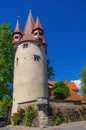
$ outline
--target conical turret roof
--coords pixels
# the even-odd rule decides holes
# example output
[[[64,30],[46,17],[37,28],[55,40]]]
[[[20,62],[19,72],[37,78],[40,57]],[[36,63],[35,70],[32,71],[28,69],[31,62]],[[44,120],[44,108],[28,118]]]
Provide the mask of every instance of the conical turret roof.
[[[24,33],[26,34],[29,33],[27,32],[32,33],[32,31],[34,24],[33,15],[32,17],[31,9],[29,15],[30,16],[28,16],[26,24],[24,29]]]
[[[20,32],[21,34],[20,23],[19,25],[19,20],[17,19],[16,27],[15,28],[14,33],[19,33]]]
[[[40,23],[40,21],[38,17],[38,15],[36,21],[36,22],[34,26],[33,30],[37,29],[41,29],[43,32],[43,29]]]
[[[32,16],[31,9],[29,15],[30,16],[28,16],[24,30],[24,33],[22,38],[21,41],[28,40],[33,40],[32,33],[33,28],[34,24],[34,21]]]

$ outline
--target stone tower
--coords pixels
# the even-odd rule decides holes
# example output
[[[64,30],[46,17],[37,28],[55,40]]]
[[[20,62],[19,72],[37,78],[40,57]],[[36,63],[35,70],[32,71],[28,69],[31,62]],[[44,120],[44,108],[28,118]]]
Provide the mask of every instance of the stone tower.
[[[15,29],[13,33],[13,38],[12,42],[15,49],[16,48],[15,58],[14,67],[14,74],[13,93],[13,101],[12,114],[16,112],[17,112],[19,106],[23,106],[23,107],[30,103],[39,104],[43,104],[41,103],[47,104],[48,102],[48,91],[47,78],[46,59],[46,50],[47,46],[44,39],[44,31],[40,23],[40,21],[38,17],[37,17],[36,22],[35,24],[31,13],[31,10],[28,16],[24,30],[23,34],[20,29],[19,21],[17,19],[17,23]]]

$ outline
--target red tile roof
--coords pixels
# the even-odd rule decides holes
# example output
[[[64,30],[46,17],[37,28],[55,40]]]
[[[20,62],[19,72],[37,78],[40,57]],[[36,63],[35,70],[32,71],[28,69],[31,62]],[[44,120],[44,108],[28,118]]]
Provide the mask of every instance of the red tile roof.
[[[53,85],[57,82],[55,81],[48,81],[48,85],[54,86]]]
[[[71,94],[68,98],[67,98],[64,100],[71,101],[82,101],[82,100],[81,96],[74,91],[72,90],[70,90]]]
[[[75,91],[79,90],[75,83],[73,82],[65,82],[70,89],[70,90],[74,90]]]
[[[75,83],[73,82],[65,82],[69,88],[70,90],[77,91],[79,90]],[[54,86],[53,85],[57,82],[55,81],[48,81],[48,85]]]
[[[24,33],[21,32],[20,27],[18,19],[16,25],[14,32],[13,33],[13,34],[18,33],[19,35],[19,32],[22,36],[19,41],[18,44],[19,42],[28,41],[35,41],[36,39],[34,37],[33,31],[37,29],[41,29],[44,34],[44,31],[41,25],[39,18],[37,16],[36,23],[34,23],[34,20],[30,9],[30,12],[28,16],[24,30]],[[42,43],[42,44],[44,47],[47,46],[47,45],[43,36],[41,37],[43,38],[38,40],[43,42]],[[16,41],[16,43],[17,43],[17,42]]]
[[[41,29],[43,32],[43,29],[40,23],[40,21],[38,17],[37,16],[36,22],[33,28],[33,30],[37,29]]]
[[[79,94],[80,97],[83,101],[83,95]]]
[[[18,19],[17,20],[16,26],[14,32],[15,34],[16,32],[19,33],[17,32],[21,33],[20,25]]]
[[[30,40],[34,40],[34,39],[32,35],[32,31],[34,24],[34,22],[31,11],[30,12],[26,22],[26,25],[25,25],[23,37],[22,36],[21,42],[24,41]]]

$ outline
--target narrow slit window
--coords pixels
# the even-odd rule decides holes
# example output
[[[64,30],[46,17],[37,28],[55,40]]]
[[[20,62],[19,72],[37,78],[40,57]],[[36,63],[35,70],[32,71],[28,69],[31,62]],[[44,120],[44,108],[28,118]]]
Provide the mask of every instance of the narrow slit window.
[[[16,65],[18,65],[18,57],[16,60]]]

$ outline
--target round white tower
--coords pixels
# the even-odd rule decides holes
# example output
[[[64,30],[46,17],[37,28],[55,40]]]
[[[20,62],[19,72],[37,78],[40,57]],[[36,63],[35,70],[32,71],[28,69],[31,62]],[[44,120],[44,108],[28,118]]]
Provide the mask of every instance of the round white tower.
[[[13,93],[13,104],[12,113],[18,112],[17,111],[19,103],[20,104],[24,104],[28,102],[36,102],[38,98],[39,99],[41,98],[48,99],[48,92],[47,77],[46,60],[46,44],[44,41],[43,33],[44,33],[43,29],[41,26],[39,19],[37,17],[36,24],[34,24],[34,23],[31,12],[30,12],[29,16],[27,20],[23,35],[19,40],[17,36],[16,38],[14,32],[13,39],[14,37],[13,43],[15,47],[15,43],[17,46],[18,44],[15,56],[14,72],[14,76]],[[18,34],[22,34],[23,33],[19,33],[18,31]],[[17,42],[16,44],[16,39],[17,37]],[[18,25],[17,28],[19,27]],[[17,31],[15,32],[17,33]]]

